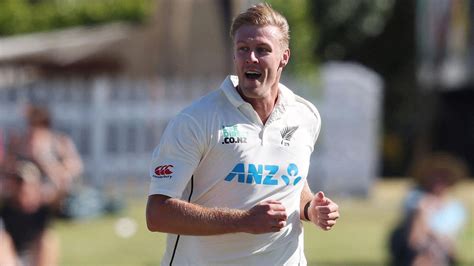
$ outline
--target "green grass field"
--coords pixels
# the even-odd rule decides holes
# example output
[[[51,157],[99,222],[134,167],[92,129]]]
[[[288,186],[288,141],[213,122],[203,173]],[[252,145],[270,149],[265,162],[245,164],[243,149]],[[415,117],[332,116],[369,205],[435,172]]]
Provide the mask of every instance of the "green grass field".
[[[409,185],[404,181],[384,181],[377,182],[368,199],[336,199],[340,206],[341,217],[337,225],[332,231],[326,232],[316,229],[310,224],[305,224],[305,251],[309,265],[327,265],[331,266],[354,265],[387,265],[387,257],[386,240],[390,230],[399,217],[400,202]],[[161,234],[148,232],[145,225],[144,212],[146,197],[129,200],[127,209],[118,216],[108,216],[87,221],[71,222],[58,221],[55,225],[55,230],[61,239],[61,265],[128,265],[158,265],[165,246],[165,235]],[[459,256],[461,260],[461,265],[474,265],[474,182],[471,181],[458,186],[454,194],[460,198],[468,208],[470,218],[459,240]],[[129,217],[135,220],[138,226],[136,234],[128,238],[121,238],[114,232],[114,226],[120,217]]]

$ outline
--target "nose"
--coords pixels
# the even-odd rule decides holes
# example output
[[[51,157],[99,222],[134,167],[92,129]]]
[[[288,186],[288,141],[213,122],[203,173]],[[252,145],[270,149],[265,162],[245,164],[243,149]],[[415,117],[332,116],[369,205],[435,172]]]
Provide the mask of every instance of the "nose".
[[[255,54],[255,52],[251,51],[249,54],[248,59],[247,57],[246,63],[258,63],[258,59]]]

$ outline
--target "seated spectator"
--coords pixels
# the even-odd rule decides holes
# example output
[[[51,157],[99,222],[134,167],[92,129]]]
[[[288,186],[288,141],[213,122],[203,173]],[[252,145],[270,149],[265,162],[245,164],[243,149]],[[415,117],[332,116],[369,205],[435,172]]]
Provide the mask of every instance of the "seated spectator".
[[[40,169],[42,178],[42,182],[49,185],[51,189],[59,192],[58,202],[56,204],[57,208],[71,190],[74,182],[82,173],[83,167],[82,161],[71,138],[65,134],[54,131],[51,127],[51,117],[47,108],[31,105],[26,108],[26,115],[28,126],[26,133],[22,134],[13,135],[8,144],[6,155],[6,164],[19,160],[28,160],[34,162]]]
[[[50,190],[45,191],[42,186],[40,172],[34,163],[26,161],[19,161],[10,169],[6,169],[3,178],[3,183],[6,187],[7,194],[3,194],[0,207],[0,218],[3,228],[0,232],[2,239],[2,249],[6,248],[6,253],[2,253],[1,259],[7,262],[17,261],[19,265],[46,265],[48,266],[57,265],[58,251],[58,239],[48,227],[52,218],[50,209],[51,203],[55,199]],[[13,251],[11,247],[8,243],[13,243]]]
[[[393,265],[413,265],[417,266],[432,265],[442,266],[447,265],[456,265],[456,238],[466,221],[466,210],[459,201],[451,197],[449,191],[460,179],[467,176],[467,167],[458,159],[448,154],[436,153],[417,162],[412,170],[412,174],[417,186],[409,192],[404,202],[404,215],[401,223],[391,235],[390,244]]]

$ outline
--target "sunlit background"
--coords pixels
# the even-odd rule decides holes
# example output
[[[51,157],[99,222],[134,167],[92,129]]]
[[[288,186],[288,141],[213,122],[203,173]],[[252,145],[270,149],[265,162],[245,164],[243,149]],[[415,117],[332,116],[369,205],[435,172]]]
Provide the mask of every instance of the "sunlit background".
[[[150,157],[169,119],[195,99],[218,87],[225,76],[233,72],[232,45],[228,32],[233,17],[258,1],[242,0],[1,0],[0,5],[0,157],[12,134],[25,129],[24,108],[28,102],[46,106],[52,111],[54,128],[71,135],[86,165],[80,187],[92,189],[90,213],[82,213],[77,219],[56,221],[55,228],[61,238],[61,265],[158,265],[164,249],[164,235],[148,233],[144,223],[144,209],[149,181],[148,168]],[[316,105],[322,116],[322,130],[313,155],[309,181],[313,190],[322,190],[340,202],[342,217],[333,232],[316,232],[306,224],[306,254],[311,265],[384,265],[388,263],[387,238],[400,216],[400,204],[412,182],[409,171],[414,160],[435,151],[449,152],[465,160],[470,169],[470,176],[453,193],[463,201],[469,212],[468,221],[458,242],[461,264],[474,264],[474,186],[472,177],[474,169],[474,0],[273,0],[268,2],[288,18],[291,34],[291,61],[284,73],[283,82]],[[98,213],[92,199],[103,196],[116,202],[114,213]]]

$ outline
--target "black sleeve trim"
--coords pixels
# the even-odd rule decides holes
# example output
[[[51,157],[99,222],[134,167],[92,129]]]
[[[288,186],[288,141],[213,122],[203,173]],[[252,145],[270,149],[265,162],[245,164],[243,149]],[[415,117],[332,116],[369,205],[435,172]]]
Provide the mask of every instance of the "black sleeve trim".
[[[172,265],[176,252],[180,237],[180,235],[177,235],[176,241],[174,247],[171,259],[169,265],[172,266]],[[191,178],[191,190],[188,198],[188,202],[190,202],[193,192],[193,175]]]

